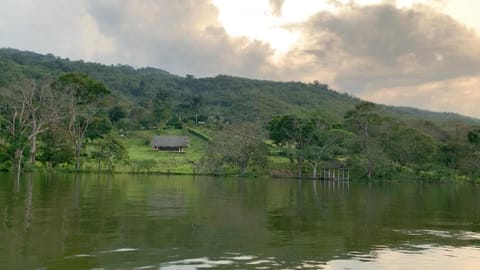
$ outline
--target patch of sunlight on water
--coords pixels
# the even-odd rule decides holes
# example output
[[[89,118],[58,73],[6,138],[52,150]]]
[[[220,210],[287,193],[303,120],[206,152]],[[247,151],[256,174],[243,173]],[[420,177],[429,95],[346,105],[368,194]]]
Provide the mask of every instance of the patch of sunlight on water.
[[[451,269],[476,270],[480,268],[480,249],[472,247],[463,247],[457,248],[449,247],[427,246],[416,247],[421,251],[415,252],[405,252],[401,250],[379,250],[375,251],[375,259],[371,261],[363,261],[358,258],[335,260],[330,261],[322,268],[326,270],[347,269],[357,269],[380,270],[387,269],[392,270],[415,269]]]
[[[179,260],[162,263],[158,269],[165,270],[175,269],[186,270],[193,270],[211,268],[232,269],[230,268],[241,269],[249,268],[262,269],[322,269],[326,270],[349,269],[381,270],[386,269],[392,270],[415,269],[452,269],[475,270],[479,269],[480,265],[480,249],[472,247],[463,247],[459,248],[440,246],[429,246],[424,245],[410,248],[419,250],[415,252],[401,250],[381,249],[372,251],[368,254],[362,254],[358,252],[353,252],[349,254],[350,258],[346,259],[336,259],[325,262],[312,260],[307,260],[293,264],[283,261],[277,260],[273,257],[263,258],[259,256],[243,255],[232,257],[227,256],[215,259],[205,257]],[[138,267],[134,269],[147,269],[154,268],[154,266],[146,266],[143,268]]]

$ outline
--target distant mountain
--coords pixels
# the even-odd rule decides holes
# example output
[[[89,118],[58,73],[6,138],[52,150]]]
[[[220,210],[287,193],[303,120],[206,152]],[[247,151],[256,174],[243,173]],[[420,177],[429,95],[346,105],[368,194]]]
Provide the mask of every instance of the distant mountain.
[[[50,54],[46,55],[12,49],[0,49],[0,88],[16,82],[21,77],[28,77],[38,79],[54,79],[66,72],[80,72],[85,73],[102,82],[110,88],[117,99],[131,110],[137,107],[141,107],[148,111],[165,109],[174,114],[188,114],[194,110],[209,117],[220,117],[227,120],[243,120],[266,119],[278,114],[304,114],[312,112],[316,112],[335,120],[341,120],[346,112],[354,108],[361,100],[348,94],[336,92],[324,84],[315,83],[262,81],[222,75],[211,78],[195,78],[191,76],[181,77],[156,68],[135,68],[125,65],[108,65],[63,59]],[[382,110],[388,115],[399,117],[406,120],[423,120],[444,124],[451,121],[460,121],[470,124],[480,124],[480,120],[451,113],[439,113],[404,107],[382,106]]]

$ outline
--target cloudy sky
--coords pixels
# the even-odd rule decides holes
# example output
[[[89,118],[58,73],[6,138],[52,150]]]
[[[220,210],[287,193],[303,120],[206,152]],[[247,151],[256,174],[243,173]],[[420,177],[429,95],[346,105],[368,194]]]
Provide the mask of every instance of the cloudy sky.
[[[348,92],[365,99],[385,104],[404,105],[440,111],[452,111],[480,118],[480,20],[477,13],[480,8],[480,1],[474,0],[200,0],[1,0],[0,19],[0,47],[9,47],[110,64],[129,64],[136,67],[153,66],[179,75],[192,74],[199,77],[221,74],[285,81],[320,81],[341,92]]]

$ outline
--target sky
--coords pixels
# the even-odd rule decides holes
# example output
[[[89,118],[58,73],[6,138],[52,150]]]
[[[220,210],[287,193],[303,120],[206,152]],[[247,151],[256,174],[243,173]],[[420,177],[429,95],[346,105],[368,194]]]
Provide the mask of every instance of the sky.
[[[317,80],[340,92],[346,92],[364,99],[384,104],[410,106],[437,111],[455,112],[480,118],[480,17],[475,12],[480,10],[480,1],[474,0],[199,0],[0,0],[0,47],[7,47],[107,64],[127,64],[136,67],[152,66],[180,75],[192,74],[197,77],[214,76],[220,74],[281,81],[297,81],[310,82]]]

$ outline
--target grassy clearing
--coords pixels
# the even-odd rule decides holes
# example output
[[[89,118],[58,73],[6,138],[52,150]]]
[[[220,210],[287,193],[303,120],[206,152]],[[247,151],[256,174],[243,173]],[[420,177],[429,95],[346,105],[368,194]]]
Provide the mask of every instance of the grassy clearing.
[[[115,171],[122,172],[142,172],[161,173],[184,174],[194,174],[194,166],[201,158],[206,148],[207,141],[201,137],[185,130],[167,129],[159,130],[147,130],[131,131],[123,137],[130,159],[130,164],[127,166],[119,166]],[[150,139],[156,135],[171,135],[186,136],[189,138],[190,144],[184,153],[155,151],[150,148]]]
[[[194,174],[199,172],[198,167],[199,161],[206,152],[210,138],[215,137],[215,131],[205,128],[188,128],[183,130],[175,129],[139,130],[125,132],[121,137],[121,139],[127,150],[129,157],[128,163],[115,164],[114,172],[121,173],[150,173],[173,174]],[[154,135],[166,135],[187,136],[189,139],[189,146],[184,153],[156,151],[151,149],[150,142]],[[292,165],[289,159],[280,155],[280,150],[270,142],[266,142],[270,149],[269,163],[268,168],[262,173],[271,174],[286,175]],[[97,163],[93,160],[88,160],[83,162],[82,167],[82,171],[87,172],[97,172]],[[238,168],[226,167],[223,173],[230,174],[234,174],[238,173]],[[92,150],[87,145],[86,151],[87,153]],[[71,167],[65,169],[75,171]]]

